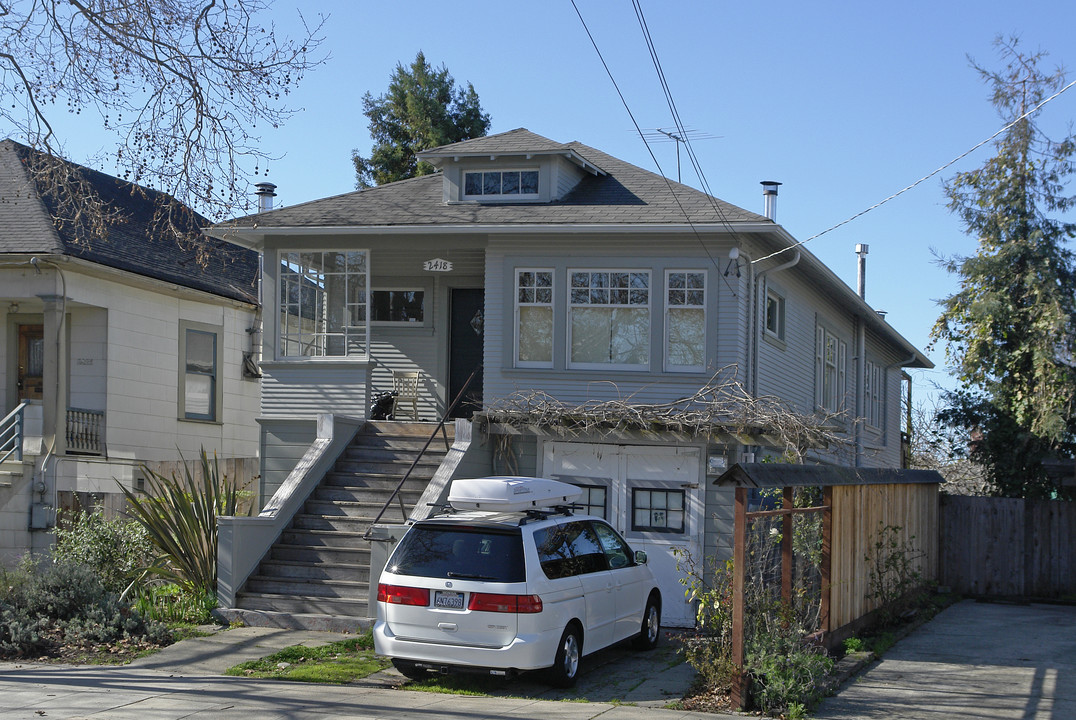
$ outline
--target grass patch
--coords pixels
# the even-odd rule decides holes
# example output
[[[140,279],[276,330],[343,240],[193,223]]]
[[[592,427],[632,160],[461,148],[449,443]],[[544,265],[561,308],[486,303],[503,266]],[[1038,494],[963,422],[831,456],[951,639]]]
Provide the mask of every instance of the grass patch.
[[[292,646],[260,659],[242,663],[226,670],[225,675],[330,684],[346,684],[368,676],[389,666],[388,660],[377,657],[374,653],[371,632],[363,635],[318,647]]]

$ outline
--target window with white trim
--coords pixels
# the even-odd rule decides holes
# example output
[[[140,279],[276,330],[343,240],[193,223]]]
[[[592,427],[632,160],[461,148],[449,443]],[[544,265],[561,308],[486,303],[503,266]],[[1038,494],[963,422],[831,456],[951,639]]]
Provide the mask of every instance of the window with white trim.
[[[503,196],[522,199],[530,199],[537,198],[539,193],[539,171],[535,169],[516,169],[512,170],[480,171],[469,171],[464,173],[463,198],[470,198],[496,196]]]
[[[517,367],[552,367],[553,353],[553,269],[516,269],[516,338],[515,359]]]
[[[219,421],[222,409],[222,395],[220,383],[220,372],[223,360],[223,350],[221,341],[222,327],[180,320],[179,349],[180,366],[179,370],[178,417],[185,420]]]
[[[768,335],[776,339],[783,341],[785,338],[785,298],[773,289],[767,289],[767,294],[765,312],[765,330]]]
[[[649,368],[650,326],[650,272],[625,270],[569,270],[569,367],[576,368],[605,369],[612,368],[645,370]]]
[[[864,377],[864,409],[865,419],[869,425],[879,429],[883,427],[884,417],[884,411],[885,389],[884,385],[885,369],[871,361],[866,361]]]
[[[705,317],[706,273],[701,271],[666,270],[666,322],[665,355],[666,369],[674,371],[702,371],[705,365],[705,350],[706,326]]]
[[[830,412],[840,412],[843,408],[845,396],[847,359],[847,344],[828,329],[822,326],[816,326],[816,357],[815,402],[816,406]]]
[[[278,331],[278,353],[280,357],[338,357],[363,358],[369,356],[368,309],[369,285],[368,256],[365,250],[335,251],[285,251],[279,253],[280,321]]]

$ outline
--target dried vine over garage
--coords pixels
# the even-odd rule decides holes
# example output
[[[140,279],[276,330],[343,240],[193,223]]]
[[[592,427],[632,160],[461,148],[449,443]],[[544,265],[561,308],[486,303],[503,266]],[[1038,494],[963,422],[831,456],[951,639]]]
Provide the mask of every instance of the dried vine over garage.
[[[492,402],[485,413],[487,422],[519,428],[552,428],[579,434],[616,430],[628,430],[683,433],[692,435],[733,436],[746,445],[761,445],[773,448],[791,462],[802,463],[811,449],[840,455],[851,448],[851,442],[847,432],[849,421],[846,413],[824,413],[806,414],[792,409],[788,404],[773,396],[753,397],[735,377],[735,365],[721,370],[693,395],[666,403],[645,403],[633,401],[633,396],[614,400],[590,400],[577,404],[565,403],[541,390],[519,391]]]

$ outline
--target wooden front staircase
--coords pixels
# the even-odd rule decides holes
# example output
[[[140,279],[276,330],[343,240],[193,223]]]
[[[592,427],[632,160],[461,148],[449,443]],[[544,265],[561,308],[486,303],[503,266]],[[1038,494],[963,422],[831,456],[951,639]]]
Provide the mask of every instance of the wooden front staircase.
[[[433,424],[390,422],[367,422],[325,477],[236,597],[236,609],[287,614],[293,616],[320,616],[360,620],[353,627],[367,625],[370,576],[370,541],[363,536],[429,438]],[[446,454],[445,443],[439,434],[419,460],[398,496],[409,514]],[[398,499],[393,501],[382,520],[397,522],[403,521]],[[320,627],[313,617],[293,618],[297,626]],[[445,427],[451,445],[453,426]]]

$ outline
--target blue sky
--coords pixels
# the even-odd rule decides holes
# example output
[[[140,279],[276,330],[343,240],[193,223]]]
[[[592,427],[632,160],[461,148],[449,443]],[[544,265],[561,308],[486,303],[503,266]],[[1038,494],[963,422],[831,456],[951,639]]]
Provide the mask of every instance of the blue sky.
[[[992,41],[998,35],[1018,34],[1025,50],[1046,49],[1051,63],[1076,66],[1076,4],[1072,0],[849,2],[640,1],[683,124],[712,138],[693,144],[713,194],[750,210],[762,212],[761,179],[781,181],[777,220],[800,240],[858,213],[958,156],[1002,127],[982,82],[968,64],[968,54],[987,67],[999,67]],[[444,3],[410,0],[400,1],[302,2],[304,16],[329,15],[323,48],[332,57],[308,77],[291,101],[303,110],[281,129],[262,135],[267,150],[284,156],[271,164],[268,179],[278,185],[278,207],[354,190],[351,149],[367,154],[371,146],[361,95],[382,93],[397,62],[410,63],[420,48],[433,65],[445,64],[458,83],[472,82],[492,120],[491,134],[523,127],[560,142],[578,140],[647,169],[656,171],[569,1]],[[912,343],[924,350],[938,310],[935,300],[955,291],[955,280],[935,264],[933,253],[970,253],[975,247],[945,206],[941,179],[981,164],[992,152],[987,146],[887,205],[810,243],[808,247],[854,288],[856,279],[855,243],[868,243],[867,299]],[[631,5],[627,0],[575,0],[640,126],[648,130],[673,124]],[[1076,116],[1076,87],[1045,107],[1037,118],[1047,131],[1059,135]],[[939,369],[916,376],[920,393],[932,382],[948,384],[943,351],[928,352]],[[652,145],[665,174],[676,177],[675,144]],[[296,3],[277,0],[272,15],[283,30],[294,24]],[[682,181],[698,188],[699,182],[685,162]],[[77,161],[80,147],[69,137],[68,150]]]

